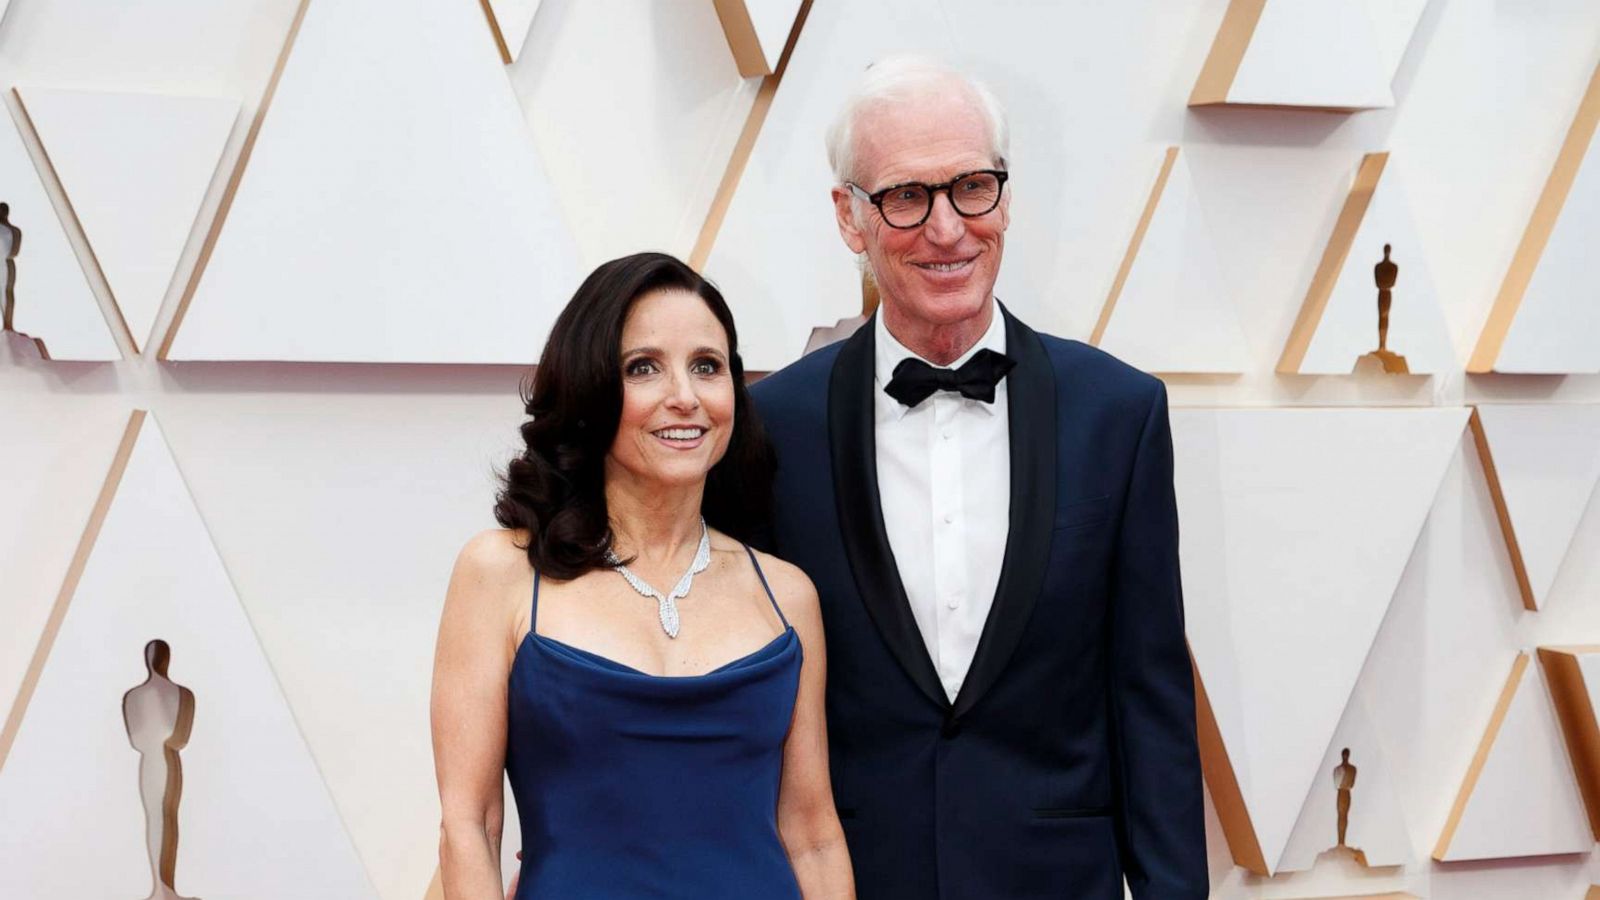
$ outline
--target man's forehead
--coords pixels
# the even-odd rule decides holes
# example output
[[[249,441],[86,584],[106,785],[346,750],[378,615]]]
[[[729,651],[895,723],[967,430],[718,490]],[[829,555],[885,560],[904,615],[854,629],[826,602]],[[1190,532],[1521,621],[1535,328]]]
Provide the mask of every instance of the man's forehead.
[[[910,180],[940,180],[977,168],[992,166],[992,141],[987,122],[980,111],[954,103],[918,108],[902,104],[865,110],[856,124],[857,173],[864,181],[886,183]]]

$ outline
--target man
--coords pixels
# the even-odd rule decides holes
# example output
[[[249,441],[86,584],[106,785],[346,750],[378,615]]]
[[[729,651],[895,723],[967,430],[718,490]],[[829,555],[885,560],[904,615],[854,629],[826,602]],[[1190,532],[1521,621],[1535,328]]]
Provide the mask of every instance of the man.
[[[773,549],[802,567],[820,590],[829,654],[827,708],[834,789],[863,900],[1121,898],[1124,877],[1137,898],[1203,898],[1208,890],[1191,674],[1182,621],[1170,434],[1163,384],[1086,345],[1037,334],[1005,311],[992,296],[1010,216],[1005,115],[983,87],[938,64],[902,59],[873,65],[830,133],[836,219],[845,244],[863,259],[881,295],[880,311],[848,340],[813,353],[754,386],[756,403],[779,451]]]

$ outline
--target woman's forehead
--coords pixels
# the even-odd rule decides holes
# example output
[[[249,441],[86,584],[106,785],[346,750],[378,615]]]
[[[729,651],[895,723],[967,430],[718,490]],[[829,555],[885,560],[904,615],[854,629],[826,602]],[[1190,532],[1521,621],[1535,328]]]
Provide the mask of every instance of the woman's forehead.
[[[720,347],[726,347],[726,335],[721,323],[705,300],[693,292],[679,289],[649,291],[633,304],[623,325],[623,341],[625,345],[634,345],[645,340],[657,345],[684,343],[699,346],[711,342]]]

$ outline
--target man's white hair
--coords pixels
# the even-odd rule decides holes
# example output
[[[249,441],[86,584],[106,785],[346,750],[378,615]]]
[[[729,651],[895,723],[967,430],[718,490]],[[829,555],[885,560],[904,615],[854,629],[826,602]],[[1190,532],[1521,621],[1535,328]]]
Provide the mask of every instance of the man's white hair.
[[[1004,108],[990,89],[976,78],[944,62],[923,56],[899,55],[879,60],[867,68],[828,129],[826,143],[829,162],[838,184],[853,181],[857,177],[854,140],[862,112],[876,105],[925,97],[929,94],[953,90],[966,92],[988,122],[992,157],[997,168],[1005,168],[1009,157],[1009,126]]]

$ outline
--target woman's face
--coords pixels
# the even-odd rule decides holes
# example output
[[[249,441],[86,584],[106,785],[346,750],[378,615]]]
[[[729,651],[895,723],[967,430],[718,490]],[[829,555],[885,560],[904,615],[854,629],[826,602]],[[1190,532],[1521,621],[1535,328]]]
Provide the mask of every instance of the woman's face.
[[[624,397],[617,430],[608,459],[608,478],[621,474],[639,481],[673,485],[701,482],[727,449],[734,421],[735,397],[725,331],[704,300],[693,293],[676,288],[647,292],[634,303],[623,325],[620,353]]]

